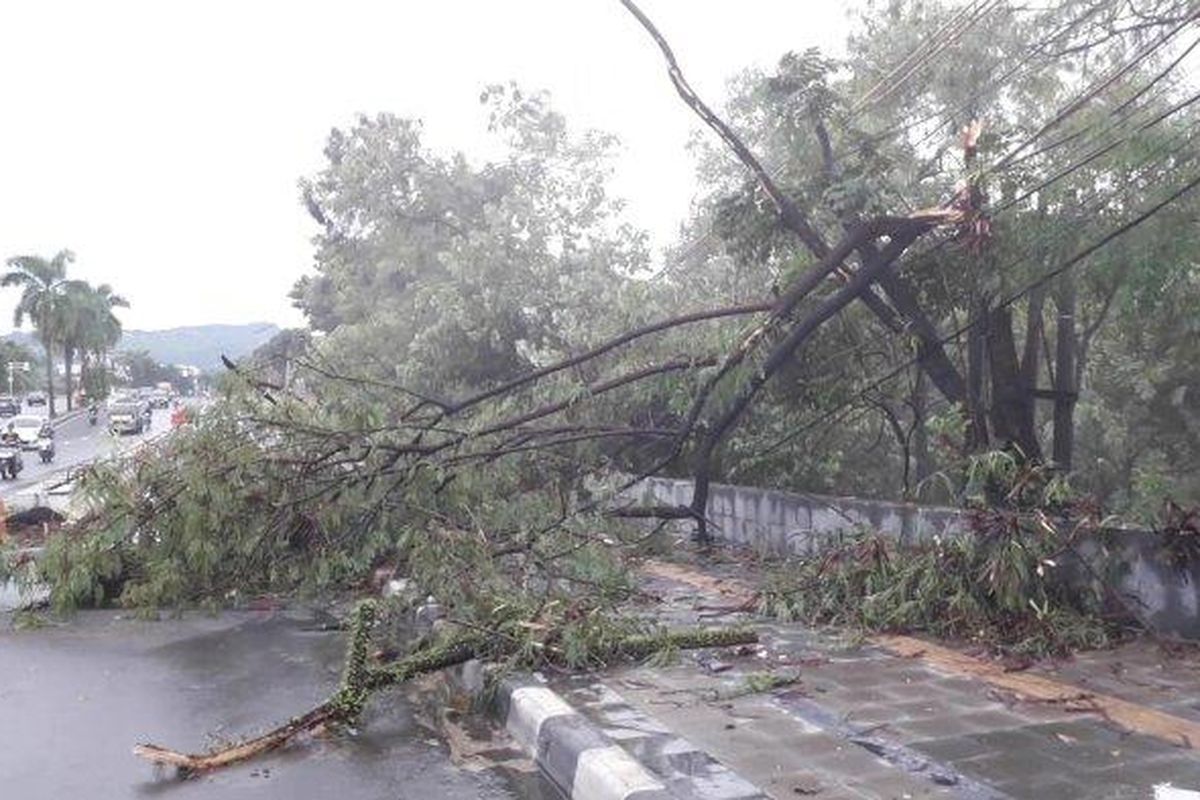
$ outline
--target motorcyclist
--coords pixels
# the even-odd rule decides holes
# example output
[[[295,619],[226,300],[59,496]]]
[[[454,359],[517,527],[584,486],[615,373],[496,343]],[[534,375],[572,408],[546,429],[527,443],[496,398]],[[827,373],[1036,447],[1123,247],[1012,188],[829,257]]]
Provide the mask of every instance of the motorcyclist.
[[[0,434],[0,445],[20,446],[21,442],[20,438],[15,429],[14,423],[10,422],[4,432]]]
[[[4,432],[0,434],[0,445],[11,449],[5,455],[4,461],[0,461],[0,477],[8,479],[15,479],[18,473],[23,467],[21,456],[21,440],[15,429],[15,425],[11,421]]]
[[[54,442],[54,432],[52,427],[49,422],[45,422],[39,431],[37,443],[40,457],[43,463],[50,463],[54,458],[55,453]]]
[[[94,400],[89,403],[87,411],[89,422],[94,425],[98,417],[99,411],[98,403]]]

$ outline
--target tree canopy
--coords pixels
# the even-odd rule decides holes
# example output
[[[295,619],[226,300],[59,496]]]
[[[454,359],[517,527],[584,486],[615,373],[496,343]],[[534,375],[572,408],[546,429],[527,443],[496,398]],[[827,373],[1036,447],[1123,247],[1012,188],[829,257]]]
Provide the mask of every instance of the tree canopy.
[[[1197,171],[1195,88],[1185,69],[1195,11],[1180,3],[1071,2],[1025,9],[994,2],[870,4],[856,24],[843,61],[812,51],[782,54],[775,69],[741,74],[726,105],[713,108],[690,87],[665,37],[631,0],[621,0],[663,56],[669,82],[706,128],[696,151],[704,187],[681,236],[660,266],[608,187],[612,136],[572,130],[544,95],[500,85],[482,93],[503,154],[484,164],[425,144],[419,123],[382,112],[330,132],[323,169],[300,182],[300,199],[322,229],[314,242],[314,270],[291,293],[311,324],[232,368],[225,401],[132,472],[100,472],[91,486],[117,510],[88,522],[95,537],[67,541],[51,564],[67,602],[118,595],[129,603],[188,602],[237,592],[344,584],[395,561],[488,619],[488,602],[537,605],[534,575],[616,591],[621,579],[611,549],[646,538],[617,517],[685,519],[704,535],[706,489],[712,481],[966,504],[980,499],[973,466],[992,454],[1092,492],[1106,509],[1133,516],[1154,511],[1166,495],[1197,501],[1195,354]],[[698,488],[689,507],[631,507],[624,491],[648,474],[691,476]]]

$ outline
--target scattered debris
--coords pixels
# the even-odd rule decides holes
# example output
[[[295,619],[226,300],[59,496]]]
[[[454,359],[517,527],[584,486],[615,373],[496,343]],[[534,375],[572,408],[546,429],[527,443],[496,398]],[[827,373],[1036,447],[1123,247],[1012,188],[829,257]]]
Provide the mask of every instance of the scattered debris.
[[[486,636],[479,632],[454,637],[389,663],[372,663],[369,654],[377,609],[375,601],[363,601],[353,614],[341,687],[328,699],[302,715],[260,736],[204,754],[188,754],[151,744],[139,744],[133,748],[134,754],[161,765],[175,767],[181,777],[212,771],[253,758],[276,749],[303,735],[312,735],[330,727],[355,723],[372,692],[477,658],[505,660],[510,666],[519,663],[523,642],[502,636]],[[747,630],[727,628],[723,629],[689,629],[626,637],[607,643],[611,657],[634,660],[647,658],[662,651],[741,645],[757,641],[757,635]],[[540,658],[549,658],[554,655],[545,648],[533,648]]]

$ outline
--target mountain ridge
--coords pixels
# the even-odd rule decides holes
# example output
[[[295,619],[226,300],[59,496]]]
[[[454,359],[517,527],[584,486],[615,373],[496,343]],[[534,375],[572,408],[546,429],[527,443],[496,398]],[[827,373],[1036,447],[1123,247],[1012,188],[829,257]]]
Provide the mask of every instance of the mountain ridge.
[[[115,350],[120,351],[147,351],[155,360],[165,364],[188,365],[210,370],[219,368],[222,354],[234,360],[246,355],[269,340],[281,330],[276,324],[267,322],[236,324],[217,323],[204,325],[193,325],[153,330],[126,330]],[[4,339],[20,343],[41,354],[41,346],[33,334],[27,331],[14,331],[5,335]]]

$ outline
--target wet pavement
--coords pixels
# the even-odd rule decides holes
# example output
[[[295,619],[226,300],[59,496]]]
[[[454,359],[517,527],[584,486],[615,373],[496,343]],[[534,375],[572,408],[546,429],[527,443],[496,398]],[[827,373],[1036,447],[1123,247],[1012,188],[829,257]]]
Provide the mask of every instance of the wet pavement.
[[[454,766],[443,743],[417,720],[411,705],[398,693],[380,694],[371,702],[358,734],[316,738],[210,776],[184,781],[131,755],[131,746],[143,741],[192,752],[203,750],[218,740],[255,734],[311,707],[336,687],[341,666],[342,634],[318,630],[303,614],[235,613],[160,621],[137,620],[113,611],[84,612],[65,622],[27,630],[13,630],[9,619],[0,614],[0,796],[33,800],[40,798],[243,798],[451,798],[512,798],[527,795],[493,770],[467,771]]]
[[[650,612],[666,625],[752,624],[762,637],[761,645],[716,653],[686,652],[675,665],[628,665],[603,672],[581,687],[564,681],[559,686],[582,711],[626,747],[641,749],[678,771],[677,746],[659,758],[665,730],[774,798],[968,798],[972,800],[1149,800],[1160,783],[1200,791],[1200,738],[1179,739],[1162,727],[1166,720],[1183,729],[1200,721],[1200,653],[1193,648],[1168,652],[1145,641],[1112,650],[1083,654],[1068,662],[1025,670],[1021,679],[1033,684],[1052,675],[1062,684],[1054,699],[1016,694],[932,657],[936,644],[923,643],[930,655],[905,656],[857,638],[766,619],[746,610],[753,570],[736,561],[726,564],[654,564],[644,572],[642,587],[655,599]],[[1132,730],[1109,716],[1101,694],[1137,707],[1109,707],[1139,724]]]

